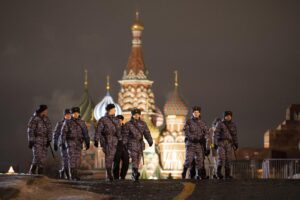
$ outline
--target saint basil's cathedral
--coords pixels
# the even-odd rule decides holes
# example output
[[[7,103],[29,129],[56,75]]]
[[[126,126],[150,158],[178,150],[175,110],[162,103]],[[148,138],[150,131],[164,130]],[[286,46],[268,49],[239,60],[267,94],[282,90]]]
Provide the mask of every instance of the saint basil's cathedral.
[[[122,114],[125,118],[125,122],[130,120],[132,108],[138,108],[142,110],[142,117],[148,126],[155,143],[152,147],[147,146],[147,141],[144,153],[144,165],[141,166],[142,178],[154,179],[171,177],[176,178],[180,177],[183,166],[185,155],[185,149],[183,128],[188,112],[188,108],[181,97],[179,92],[178,71],[173,72],[175,77],[173,90],[168,97],[163,109],[163,113],[155,104],[155,97],[152,88],[153,81],[148,79],[149,72],[145,66],[142,49],[142,34],[144,27],[139,18],[139,14],[137,11],[134,23],[131,27],[132,35],[132,45],[126,68],[123,73],[122,79],[118,81],[120,85],[120,89],[116,103],[110,94],[110,88],[109,75],[107,78],[106,93],[101,101],[95,105],[90,97],[88,89],[88,75],[85,69],[84,93],[79,106],[81,110],[81,118],[86,121],[90,131],[91,138],[93,138],[96,123],[101,117],[105,115],[105,108],[107,104],[112,103],[116,105],[116,115]],[[90,150],[82,152],[81,168],[88,170],[100,170],[105,168],[104,155],[101,148],[95,148],[92,144]]]

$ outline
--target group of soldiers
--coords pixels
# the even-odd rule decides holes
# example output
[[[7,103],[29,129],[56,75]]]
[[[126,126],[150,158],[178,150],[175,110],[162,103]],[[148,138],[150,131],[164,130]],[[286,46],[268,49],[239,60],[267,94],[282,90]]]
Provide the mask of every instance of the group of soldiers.
[[[195,106],[192,110],[192,117],[188,119],[184,127],[185,138],[186,152],[186,156],[183,170],[182,174],[182,178],[185,180],[188,169],[190,169],[190,178],[205,179],[210,178],[206,175],[205,164],[204,166],[205,157],[207,157],[211,154],[213,165],[214,163],[213,177],[219,179],[232,179],[230,165],[233,158],[234,153],[238,148],[237,129],[236,124],[232,121],[233,113],[230,111],[224,111],[222,119],[218,118],[215,119],[210,130],[207,126],[201,119],[201,107]],[[225,178],[222,172],[223,166],[225,169]]]
[[[53,133],[51,123],[48,117],[48,107],[45,105],[40,105],[29,121],[27,131],[28,135],[29,147],[33,153],[33,158],[29,173],[32,174],[42,174],[46,163],[48,147],[51,147],[52,138],[54,143],[54,151],[60,149],[62,160],[62,167],[59,171],[60,178],[66,178],[72,180],[80,180],[78,173],[78,169],[80,165],[81,152],[83,148],[83,142],[87,151],[90,147],[90,139],[85,121],[80,118],[80,107],[74,107],[71,109],[65,109],[63,119],[57,123]],[[114,103],[106,105],[106,115],[100,119],[97,123],[94,139],[94,145],[97,149],[100,145],[105,155],[105,164],[108,181],[112,181],[118,179],[125,179],[129,164],[129,156],[131,157],[132,163],[132,178],[138,182],[140,174],[138,170],[145,146],[143,138],[147,140],[150,147],[154,144],[147,124],[141,118],[141,110],[136,108],[131,111],[132,116],[130,121],[124,124],[124,117],[121,115],[115,116],[116,111]],[[122,163],[122,167],[120,171],[120,163]]]
[[[40,105],[31,118],[28,124],[28,135],[29,147],[33,153],[33,158],[29,173],[32,174],[42,174],[46,163],[48,146],[50,148],[52,139],[55,152],[60,149],[62,161],[62,167],[59,171],[60,178],[66,178],[72,180],[80,180],[78,173],[78,169],[80,165],[81,152],[84,145],[87,151],[90,147],[90,139],[86,123],[80,118],[80,107],[74,107],[71,109],[65,109],[63,119],[57,123],[52,134],[52,130],[51,123],[48,117],[48,107],[45,105]],[[136,108],[131,111],[132,117],[126,124],[122,115],[115,116],[116,112],[114,103],[106,105],[106,114],[97,123],[94,139],[94,145],[96,148],[101,147],[105,155],[105,163],[107,180],[112,181],[118,179],[125,179],[129,164],[129,156],[132,161],[132,179],[138,182],[140,174],[138,170],[145,146],[144,137],[151,147],[154,143],[147,125],[141,118],[141,110]],[[225,111],[222,119],[215,119],[213,126],[210,130],[201,119],[201,107],[195,106],[192,111],[192,117],[186,121],[184,128],[186,149],[186,155],[182,177],[184,180],[186,178],[187,170],[190,169],[190,178],[207,179],[204,163],[205,156],[208,156],[212,150],[213,157],[218,153],[218,160],[216,170],[216,178],[223,179],[222,171],[222,167],[225,166],[225,178],[232,178],[230,174],[230,164],[232,152],[238,149],[237,132],[236,126],[232,119],[232,111]],[[120,171],[120,163],[123,164]]]

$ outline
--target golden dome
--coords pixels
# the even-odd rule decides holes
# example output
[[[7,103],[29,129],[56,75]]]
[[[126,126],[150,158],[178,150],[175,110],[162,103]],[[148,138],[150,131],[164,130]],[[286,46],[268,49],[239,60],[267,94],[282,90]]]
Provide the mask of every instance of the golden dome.
[[[135,22],[134,23],[131,27],[132,30],[137,30],[141,31],[144,30],[144,26],[143,25],[140,21],[139,16],[139,12],[136,12]]]

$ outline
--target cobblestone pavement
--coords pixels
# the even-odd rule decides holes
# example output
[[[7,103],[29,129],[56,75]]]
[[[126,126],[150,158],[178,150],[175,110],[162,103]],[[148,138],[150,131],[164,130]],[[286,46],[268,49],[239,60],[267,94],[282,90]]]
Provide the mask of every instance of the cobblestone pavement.
[[[137,199],[148,200],[186,199],[191,200],[195,199],[216,200],[224,200],[228,199],[232,200],[257,199],[278,199],[282,200],[286,199],[293,200],[300,200],[300,180],[232,180],[228,181],[210,180],[203,181],[187,180],[141,180],[138,184],[129,180],[121,181],[116,181],[112,183],[101,180],[69,181],[53,179],[39,176],[32,177],[30,176],[6,176],[0,175],[0,199],[39,199],[37,195],[42,195],[44,199],[57,199],[61,200],[68,199],[92,199]],[[33,189],[38,192],[30,193]],[[53,188],[58,188],[59,193]]]

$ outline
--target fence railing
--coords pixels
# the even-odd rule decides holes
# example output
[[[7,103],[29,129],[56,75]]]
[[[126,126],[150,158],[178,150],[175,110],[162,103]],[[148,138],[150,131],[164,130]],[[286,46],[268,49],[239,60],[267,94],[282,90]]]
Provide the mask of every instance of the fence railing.
[[[258,178],[269,179],[300,179],[300,158],[298,159],[264,159],[263,161],[255,160],[238,160],[232,161],[231,166],[231,174],[234,178],[239,179],[254,179]],[[211,178],[216,171],[212,164],[207,166],[208,173]]]
[[[262,172],[263,178],[268,179],[300,179],[300,159],[265,159],[262,164]]]

